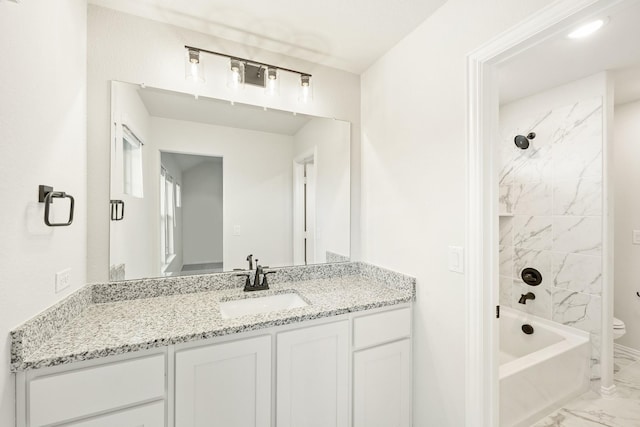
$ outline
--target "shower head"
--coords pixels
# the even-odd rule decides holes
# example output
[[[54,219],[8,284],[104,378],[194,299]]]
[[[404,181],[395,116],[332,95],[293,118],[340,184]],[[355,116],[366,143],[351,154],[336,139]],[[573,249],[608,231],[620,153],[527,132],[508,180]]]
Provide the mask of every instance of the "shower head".
[[[530,145],[529,141],[535,138],[536,136],[535,132],[531,132],[526,136],[522,135],[518,135],[514,138],[514,142],[517,147],[523,149],[527,149]]]

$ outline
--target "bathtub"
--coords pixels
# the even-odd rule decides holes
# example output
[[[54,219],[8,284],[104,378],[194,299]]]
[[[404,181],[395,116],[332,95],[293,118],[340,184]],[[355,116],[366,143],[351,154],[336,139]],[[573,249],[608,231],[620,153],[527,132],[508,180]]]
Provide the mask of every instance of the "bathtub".
[[[499,376],[500,398],[500,427],[515,427],[528,426],[589,389],[590,379],[590,339],[588,333],[512,309],[501,307],[500,326],[500,361]],[[520,329],[524,323],[532,325],[535,332],[529,336]]]

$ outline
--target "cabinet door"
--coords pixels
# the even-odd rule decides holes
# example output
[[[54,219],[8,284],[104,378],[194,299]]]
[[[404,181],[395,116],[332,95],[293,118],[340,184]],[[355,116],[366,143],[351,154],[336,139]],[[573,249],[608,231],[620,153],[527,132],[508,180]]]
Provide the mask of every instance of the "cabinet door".
[[[354,356],[354,427],[409,427],[411,423],[411,413],[410,340],[407,339],[393,343],[356,352]]]
[[[175,383],[176,399],[175,413],[176,427],[269,427],[271,420],[271,336],[264,336],[243,340],[224,343],[177,352],[175,361],[176,369]]]
[[[333,323],[281,333],[277,336],[277,427],[348,427],[348,401],[349,397],[348,364],[349,359],[348,336],[348,321]]]
[[[108,414],[82,421],[63,425],[60,427],[112,427],[116,426],[121,427],[165,427],[165,414],[164,401],[159,401],[151,404],[124,410],[116,413]]]

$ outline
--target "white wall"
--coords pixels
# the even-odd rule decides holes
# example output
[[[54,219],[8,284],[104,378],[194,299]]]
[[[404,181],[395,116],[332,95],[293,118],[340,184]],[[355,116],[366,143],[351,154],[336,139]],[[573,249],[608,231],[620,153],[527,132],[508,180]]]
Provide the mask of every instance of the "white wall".
[[[150,117],[146,108],[138,95],[136,86],[114,82],[112,89],[112,130],[111,151],[111,164],[110,199],[124,200],[125,206],[123,221],[110,221],[107,225],[110,229],[109,262],[111,266],[125,264],[125,279],[157,276],[159,271],[158,252],[155,243],[157,239],[149,219],[153,215],[157,215],[157,208],[153,209],[149,202],[154,191],[157,191],[157,174],[150,174],[151,157],[154,152],[153,142],[150,138]],[[122,148],[122,125],[126,125],[144,144],[142,149],[143,177],[143,197],[139,198],[124,193],[123,185]],[[130,236],[137,236],[133,240]]]
[[[615,342],[635,349],[640,351],[640,299],[636,294],[640,289],[640,262],[640,246],[632,244],[632,236],[633,230],[640,230],[640,200],[637,183],[640,182],[640,169],[637,162],[640,157],[640,101],[616,106],[614,120],[614,166],[613,171],[615,183],[614,201],[615,199],[615,259],[614,274],[615,301],[614,315],[626,323],[626,334]]]
[[[252,253],[266,265],[273,266],[291,265],[292,253],[292,205],[292,167],[293,137],[285,135],[153,117],[151,121],[151,136],[157,149],[162,151],[223,157],[224,225],[223,229],[224,269],[245,268],[247,254]],[[233,235],[233,226],[240,226],[241,232],[239,236]],[[151,169],[159,170],[159,163]]]
[[[328,251],[348,257],[350,252],[350,216],[349,211],[350,203],[350,184],[349,167],[350,163],[349,140],[350,128],[349,123],[327,119],[313,119],[297,132],[294,136],[294,159],[311,151],[317,149],[316,170],[316,263],[326,262],[326,252]]]
[[[521,1],[495,0],[487,1],[449,0],[420,26],[392,49],[362,75],[362,251],[364,260],[417,276],[417,300],[414,316],[414,421],[415,426],[464,426],[465,362],[465,300],[463,276],[447,271],[447,246],[464,244],[465,178],[465,88],[466,54],[550,2],[550,0]]]
[[[149,86],[190,93],[195,88],[184,79],[184,48],[186,44],[233,54],[308,72],[314,75],[314,101],[307,106],[298,104],[296,91],[286,89],[296,87],[296,77],[283,73],[280,98],[266,99],[261,89],[249,87],[235,96],[226,86],[226,79],[222,77],[227,64],[223,59],[205,56],[206,84],[199,88],[200,95],[228,99],[232,96],[238,101],[325,117],[334,117],[351,122],[351,183],[352,254],[358,260],[360,235],[359,219],[360,215],[360,79],[357,75],[257,49],[165,24],[90,5],[88,16],[88,163],[91,173],[88,179],[89,232],[88,245],[88,277],[90,281],[106,280],[108,276],[108,218],[103,207],[108,199],[109,166],[105,159],[109,159],[109,79],[145,84]]]
[[[196,264],[218,262],[223,262],[224,217],[223,186],[223,163],[220,158],[203,162],[183,172],[182,201],[184,239],[183,243],[184,257],[184,264]],[[250,200],[242,206],[251,205]],[[251,165],[244,165],[244,167],[251,167]],[[255,221],[260,221],[258,216]]]
[[[16,326],[85,284],[86,269],[86,3],[81,0],[41,0],[22,2],[0,2],[0,145],[0,192],[3,202],[0,212],[0,338],[0,426],[14,425],[14,379],[8,372],[9,356],[9,330]],[[57,190],[69,192],[77,199],[74,223],[71,227],[49,228],[43,224],[43,206],[36,201],[39,184],[51,185]],[[59,294],[54,293],[55,272],[71,267],[71,287]],[[56,203],[56,208],[65,202]]]

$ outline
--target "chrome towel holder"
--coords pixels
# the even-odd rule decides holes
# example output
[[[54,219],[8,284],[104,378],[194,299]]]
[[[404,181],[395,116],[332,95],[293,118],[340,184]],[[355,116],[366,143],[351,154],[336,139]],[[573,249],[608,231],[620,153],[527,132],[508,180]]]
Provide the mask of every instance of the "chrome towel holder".
[[[72,224],[74,216],[74,208],[75,202],[74,197],[64,192],[59,192],[53,191],[53,187],[44,185],[39,185],[38,201],[45,204],[44,217],[44,221],[46,225],[51,227],[68,226]],[[52,223],[49,218],[50,214],[50,206],[54,198],[68,198],[70,201],[70,209],[67,223]]]

